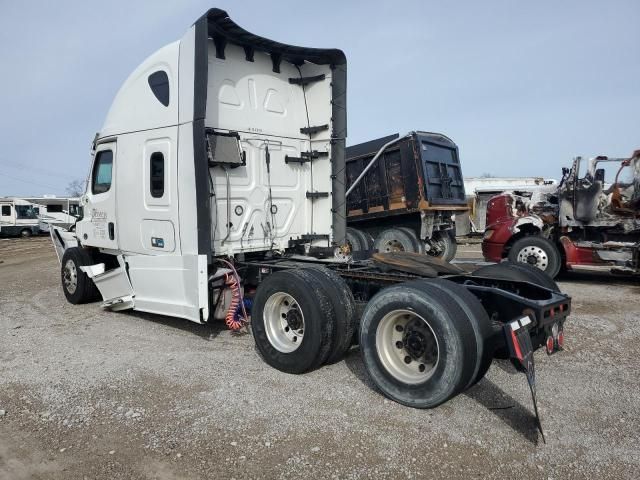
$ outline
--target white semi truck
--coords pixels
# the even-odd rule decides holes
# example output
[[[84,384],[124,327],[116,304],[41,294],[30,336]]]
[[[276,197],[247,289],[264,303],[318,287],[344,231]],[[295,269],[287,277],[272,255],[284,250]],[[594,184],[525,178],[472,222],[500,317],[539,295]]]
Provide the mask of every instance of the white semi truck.
[[[103,306],[115,310],[133,309],[184,318],[201,324],[223,318],[232,329],[249,323],[259,352],[267,363],[283,372],[300,373],[340,359],[354,342],[359,342],[367,372],[384,394],[405,405],[426,408],[440,404],[481,379],[496,354],[521,361],[550,337],[558,351],[570,301],[547,276],[523,267],[501,266],[473,277],[442,261],[411,254],[377,254],[374,259],[354,261],[345,240],[346,57],[341,50],[296,47],[261,38],[237,26],[223,10],[212,9],[195,22],[182,39],[150,55],[128,78],[116,96],[104,124],[93,143],[92,167],[86,193],[81,197],[82,216],[73,233],[52,227],[51,235],[61,263],[62,287],[71,304],[102,298]]]

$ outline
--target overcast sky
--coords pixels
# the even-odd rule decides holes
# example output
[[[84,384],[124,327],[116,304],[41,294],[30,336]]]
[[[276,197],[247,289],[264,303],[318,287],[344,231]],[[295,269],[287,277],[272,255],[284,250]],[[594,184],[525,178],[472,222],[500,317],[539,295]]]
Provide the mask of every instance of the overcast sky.
[[[404,1],[216,1],[34,1],[0,1],[0,195],[63,194],[68,181],[85,178],[89,165],[89,146],[95,132],[99,130],[115,93],[131,71],[153,51],[181,37],[190,25],[211,6],[224,8],[243,29],[285,43],[317,47],[336,47],[345,51],[348,61],[348,145],[393,133],[418,129],[446,133],[459,145],[464,175],[538,176],[557,177],[575,154],[627,156],[640,145],[640,1]]]

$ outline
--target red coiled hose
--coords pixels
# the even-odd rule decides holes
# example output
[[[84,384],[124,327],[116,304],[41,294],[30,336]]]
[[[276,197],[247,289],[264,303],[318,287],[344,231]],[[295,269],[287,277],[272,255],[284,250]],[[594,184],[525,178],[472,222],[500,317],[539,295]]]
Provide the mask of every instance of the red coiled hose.
[[[242,297],[239,283],[235,275],[231,274],[225,273],[225,284],[232,290],[232,298],[225,318],[225,322],[228,328],[233,331],[238,331],[244,326],[245,320],[239,316],[236,318],[238,308],[242,301]]]

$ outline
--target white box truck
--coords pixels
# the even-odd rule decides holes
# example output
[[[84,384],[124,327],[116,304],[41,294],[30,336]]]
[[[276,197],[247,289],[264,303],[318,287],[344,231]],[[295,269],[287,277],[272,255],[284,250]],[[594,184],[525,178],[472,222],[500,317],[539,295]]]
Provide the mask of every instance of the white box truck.
[[[345,241],[346,56],[339,50],[296,47],[261,38],[237,26],[223,10],[212,9],[195,22],[182,39],[155,52],[130,75],[116,96],[104,124],[93,143],[93,163],[86,193],[81,198],[82,215],[73,233],[52,227],[51,235],[60,260],[63,290],[70,303],[82,303],[101,297],[104,307],[116,310],[132,309],[179,317],[201,324],[223,318],[232,329],[247,323],[251,298],[251,328],[259,353],[268,364],[285,372],[301,373],[341,358],[356,338],[367,370],[382,393],[405,405],[426,408],[440,404],[481,379],[495,355],[522,359],[550,337],[559,350],[563,323],[569,311],[570,297],[560,293],[553,281],[537,272],[505,266],[473,276],[462,274],[455,266],[419,254],[379,254],[372,260],[353,260]]]

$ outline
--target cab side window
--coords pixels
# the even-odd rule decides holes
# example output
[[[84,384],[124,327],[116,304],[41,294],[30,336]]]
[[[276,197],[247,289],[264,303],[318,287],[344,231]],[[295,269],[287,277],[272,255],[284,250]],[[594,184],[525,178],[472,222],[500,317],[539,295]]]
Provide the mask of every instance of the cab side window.
[[[1,209],[1,215],[4,216],[11,216],[11,206],[9,205],[3,205]]]
[[[110,150],[103,150],[98,152],[96,158],[92,175],[92,193],[95,194],[105,193],[110,189],[112,181],[113,159],[113,152]]]

